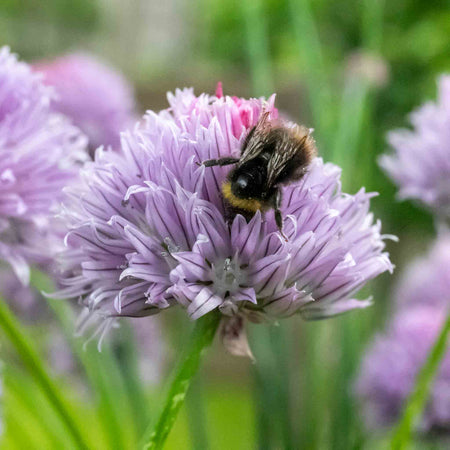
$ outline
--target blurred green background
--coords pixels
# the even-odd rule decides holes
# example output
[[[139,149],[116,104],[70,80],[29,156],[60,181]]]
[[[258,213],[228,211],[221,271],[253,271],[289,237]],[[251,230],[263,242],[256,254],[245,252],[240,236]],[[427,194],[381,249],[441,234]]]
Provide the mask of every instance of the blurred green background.
[[[395,276],[384,275],[364,289],[359,298],[374,296],[373,308],[321,323],[307,323],[296,317],[270,327],[251,326],[251,342],[258,363],[229,356],[217,341],[193,387],[166,448],[172,449],[323,449],[386,448],[386,435],[370,435],[365,432],[351,390],[361,356],[372,335],[384,325],[391,311],[390,291],[405,264],[426,249],[434,234],[430,215],[408,202],[397,203],[394,187],[376,165],[378,155],[387,150],[386,131],[407,125],[407,114],[424,101],[435,97],[437,75],[450,69],[450,9],[447,1],[321,0],[128,0],[47,0],[44,4],[31,0],[0,0],[0,44],[7,44],[25,60],[50,59],[71,50],[89,50],[118,67],[134,84],[141,111],[166,107],[165,92],[179,87],[194,86],[196,92],[214,92],[217,81],[222,81],[225,93],[247,97],[277,93],[278,108],[290,117],[315,129],[320,155],[343,166],[343,189],[353,193],[362,185],[381,194],[372,202],[375,215],[383,220],[383,232],[400,236],[400,244],[388,242],[388,249],[397,268]],[[20,369],[6,368],[4,384],[5,419],[3,448],[24,448],[16,439],[31,440],[27,448],[68,448],[43,396],[33,388],[33,381]],[[99,449],[113,447],[102,433],[97,408],[98,399],[93,393],[76,391],[64,377],[60,381],[84,429]],[[178,313],[172,311],[162,317],[168,355],[162,380],[166,380],[188,328]],[[102,407],[118,420],[116,448],[133,448],[142,425],[136,423],[136,405],[116,411],[106,404]],[[109,358],[92,348],[88,352],[119,397],[126,394],[128,365],[117,372],[115,380],[102,361]],[[156,415],[162,388],[148,388],[145,414]],[[43,426],[35,412],[47,411],[48,422]],[[416,448],[439,448],[437,444],[417,441]],[[139,417],[145,425],[147,417]]]

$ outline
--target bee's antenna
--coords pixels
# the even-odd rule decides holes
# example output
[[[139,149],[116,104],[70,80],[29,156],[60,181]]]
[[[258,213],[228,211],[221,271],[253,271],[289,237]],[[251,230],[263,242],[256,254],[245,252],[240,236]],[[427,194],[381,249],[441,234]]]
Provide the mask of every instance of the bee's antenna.
[[[285,242],[289,242],[289,240],[285,234],[284,234],[282,230],[279,230],[280,233],[282,237],[285,241]]]

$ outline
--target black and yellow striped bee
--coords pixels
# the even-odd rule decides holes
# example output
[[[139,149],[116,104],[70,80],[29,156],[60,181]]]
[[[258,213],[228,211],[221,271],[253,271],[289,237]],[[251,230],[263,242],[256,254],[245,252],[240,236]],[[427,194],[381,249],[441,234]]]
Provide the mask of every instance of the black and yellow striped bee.
[[[283,221],[280,209],[282,197],[281,186],[301,179],[306,172],[309,165],[316,154],[315,141],[306,127],[279,120],[269,120],[269,112],[264,112],[258,122],[248,133],[241,148],[241,154],[239,158],[231,157],[203,161],[203,165],[207,167],[216,166],[235,165],[228,175],[226,180],[222,186],[223,195],[235,213],[241,213],[248,221],[258,209],[264,212],[270,209],[274,209],[276,223],[281,234],[286,239],[282,231],[283,227]]]

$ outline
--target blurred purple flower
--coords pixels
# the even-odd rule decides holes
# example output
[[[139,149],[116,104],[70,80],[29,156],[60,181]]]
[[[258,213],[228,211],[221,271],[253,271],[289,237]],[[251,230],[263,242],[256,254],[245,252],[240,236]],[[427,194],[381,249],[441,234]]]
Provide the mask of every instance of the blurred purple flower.
[[[135,105],[133,89],[126,79],[118,72],[93,56],[81,53],[75,53],[63,56],[53,61],[41,61],[34,64],[33,68],[37,71],[43,73],[45,83],[56,88],[57,96],[53,103],[54,108],[67,116],[88,136],[91,153],[100,145],[111,146],[115,149],[120,146],[120,132],[125,130],[136,122]]]
[[[276,117],[274,98],[245,100],[223,96],[194,95],[190,88],[168,95],[170,108],[157,114],[148,111],[143,122],[122,136],[122,152],[97,150],[95,162],[87,164],[84,173],[84,188],[71,190],[71,200],[66,205],[66,217],[72,229],[67,236],[63,262],[69,276],[63,280],[66,288],[54,295],[79,298],[90,309],[85,318],[98,314],[106,318],[104,331],[116,316],[147,316],[178,303],[186,307],[190,319],[196,319],[218,307],[225,316],[246,317],[255,322],[267,317],[280,318],[299,312],[307,319],[320,319],[367,306],[370,302],[353,299],[354,293],[369,280],[393,267],[384,249],[379,222],[374,223],[368,208],[372,195],[361,190],[355,195],[343,194],[340,188],[340,169],[317,158],[301,181],[284,188],[283,212],[288,243],[281,239],[271,212],[264,217],[258,211],[248,224],[240,214],[229,224],[224,220],[225,207],[220,188],[229,170],[226,166],[206,168],[197,163],[207,159],[239,154],[241,144],[249,128],[256,123],[264,109]]]
[[[8,48],[4,47],[0,49],[0,257],[11,265],[22,282],[27,284],[29,277],[28,262],[46,262],[51,254],[53,246],[51,239],[54,231],[52,218],[61,199],[63,186],[75,178],[79,170],[75,163],[86,159],[85,146],[85,138],[63,117],[52,112],[50,108],[53,91],[42,84],[39,76],[31,72],[29,66],[17,61],[16,56],[11,54]]]
[[[380,165],[399,187],[399,197],[403,199],[407,198],[419,200],[442,217],[450,217],[450,76],[442,76],[439,81],[439,94],[437,103],[429,102],[411,114],[411,120],[414,130],[401,129],[391,132],[388,136],[389,142],[396,152],[392,155],[383,155],[380,159]]]
[[[0,293],[3,299],[8,302],[13,311],[23,318],[33,322],[42,315],[45,310],[46,305],[45,301],[39,293],[32,287],[23,285],[11,270],[6,266],[0,268]]]
[[[414,305],[430,305],[437,306],[449,304],[450,300],[450,232],[444,231],[435,242],[431,250],[427,256],[416,260],[409,266],[401,278],[394,296],[397,300],[400,307],[410,307]]]
[[[363,406],[363,418],[368,428],[373,430],[393,425],[399,418],[405,403],[415,384],[415,378],[426,359],[428,353],[437,337],[446,317],[445,307],[429,306],[425,305],[404,309],[397,314],[386,333],[378,335],[363,361],[359,378],[356,384],[356,392]],[[419,429],[422,433],[431,432],[450,433],[450,349],[448,349],[435,380],[429,401],[422,418]]]

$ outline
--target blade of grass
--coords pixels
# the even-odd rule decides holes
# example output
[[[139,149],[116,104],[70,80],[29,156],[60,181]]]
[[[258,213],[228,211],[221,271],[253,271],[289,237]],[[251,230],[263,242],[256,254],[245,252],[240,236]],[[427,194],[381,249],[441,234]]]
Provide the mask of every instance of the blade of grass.
[[[370,152],[374,148],[366,141],[373,139],[374,127],[371,120],[374,107],[374,98],[369,81],[356,74],[348,74],[346,78],[338,117],[339,125],[332,157],[334,162],[340,165],[343,169],[343,182],[344,190],[354,191],[360,186],[370,184],[372,176],[372,167],[375,163],[375,155]],[[356,418],[354,406],[349,390],[358,362],[358,358],[361,353],[362,340],[363,334],[361,325],[365,317],[345,318],[338,319],[333,331],[337,338],[342,355],[336,363],[332,414],[330,422],[330,440],[329,444],[341,449],[352,448],[362,439]],[[363,0],[361,14],[361,29],[362,53],[367,52],[379,54],[382,45],[383,31],[384,0],[377,1]]]
[[[10,311],[3,299],[0,299],[0,326],[20,357],[23,363],[29,372],[34,378],[37,384],[43,391],[57,413],[60,419],[65,425],[67,430],[78,448],[85,449],[89,448],[85,442],[83,435],[66,404],[64,398],[55,382],[50,377],[41,359],[30,338],[21,325]]]
[[[68,438],[66,430],[59,420],[52,407],[39,389],[37,389],[33,378],[23,371],[15,368],[12,364],[8,364],[6,371],[5,384],[5,390],[7,394],[14,393],[17,399],[16,404],[11,405],[9,398],[5,404],[9,412],[13,413],[18,417],[22,417],[22,427],[32,430],[30,444],[21,448],[29,448],[34,443],[38,449],[64,448],[68,450],[76,448]],[[72,375],[67,373],[60,384],[74,416],[81,423],[90,425],[83,427],[84,437],[96,450],[111,449],[102,432],[102,428],[100,423],[101,417],[93,406],[92,397],[80,396],[79,386],[78,382],[83,380],[78,379],[74,387]],[[46,444],[47,439],[42,439],[38,436],[44,432],[48,434],[54,445]]]
[[[133,423],[130,412],[129,400],[125,392],[123,379],[117,361],[108,345],[104,344],[101,353],[92,345],[84,346],[83,339],[75,338],[74,325],[76,321],[74,314],[69,302],[47,298],[47,302],[58,319],[62,326],[62,330],[74,354],[83,367],[94,392],[98,397],[99,404],[98,409],[105,433],[110,443],[110,448],[119,450],[131,445],[130,440],[135,442],[136,436],[129,436],[134,427],[127,426]],[[31,276],[31,284],[43,292],[53,292],[54,288],[52,280],[44,273],[38,270],[33,270]]]
[[[67,441],[58,439],[55,434],[54,421],[47,422],[48,414],[46,406],[42,404],[42,398],[38,398],[36,389],[31,389],[25,377],[16,370],[13,369],[10,363],[4,372],[3,381],[4,387],[5,421],[7,434],[15,441],[21,444],[21,448],[34,448],[57,449],[69,444]],[[45,421],[41,420],[43,416],[47,419]],[[58,422],[57,427],[62,427]],[[65,433],[65,427],[62,428]],[[39,414],[36,413],[38,408]]]
[[[121,327],[120,333],[122,338],[116,350],[116,354],[123,380],[129,404],[131,408],[136,435],[140,437],[144,431],[150,419],[150,415],[151,411],[148,410],[147,397],[144,387],[140,379],[139,366],[139,356],[136,349],[137,343],[129,323],[125,323]]]
[[[362,39],[364,48],[376,51],[380,51],[382,47],[383,29],[383,21],[385,0],[379,0],[375,1],[371,0],[364,0],[362,3],[363,8],[362,15]]]
[[[374,127],[375,84],[357,74],[348,74],[345,83],[339,117],[340,122],[333,155],[334,161],[343,167],[343,182],[344,190],[356,191],[361,185],[372,186],[373,168],[376,164],[373,141],[376,132]],[[364,325],[369,318],[372,326],[374,321],[370,311],[360,313],[358,317],[345,317],[338,319],[339,328],[335,328],[340,343],[339,347],[342,353],[336,372],[335,394],[332,408],[335,413],[331,418],[330,443],[341,449],[352,448],[361,443],[364,438],[359,425],[354,402],[350,392],[350,387],[355,375],[362,351],[364,331],[368,331]],[[377,56],[381,52],[383,33],[384,0],[377,1],[363,0],[361,12],[361,30],[362,54]]]
[[[100,354],[95,347],[85,350],[88,354],[86,364],[88,376],[93,382],[94,391],[99,395],[99,411],[104,428],[107,433],[110,444],[110,448],[119,449],[134,447],[137,441],[134,432],[133,422],[134,418],[131,414],[129,402],[124,386],[124,382],[119,369],[118,364],[109,345],[105,343],[102,348],[102,352]]]
[[[366,105],[366,100],[368,92],[368,88],[367,83],[360,79],[355,79],[355,77],[348,77],[343,91],[339,115],[339,123],[335,140],[335,145],[333,146],[332,161],[340,166],[343,170],[343,176],[344,190],[352,190],[356,188],[352,182],[354,179],[353,172],[357,170],[361,170],[361,166],[357,168],[355,162],[358,156],[359,145],[362,133],[364,113]]]
[[[299,48],[301,68],[304,74],[310,96],[310,100],[313,119],[313,126],[315,129],[315,136],[319,144],[322,154],[331,147],[334,126],[333,101],[332,93],[327,75],[327,70],[324,58],[323,51],[315,21],[311,9],[311,4],[309,0],[289,0],[289,5],[291,13],[293,30]]]
[[[346,450],[350,448],[354,449],[359,438],[356,423],[356,409],[352,397],[350,386],[353,379],[361,349],[361,331],[359,326],[361,318],[356,316],[345,316],[334,319],[333,328],[333,342],[338,342],[339,357],[335,359],[334,364],[333,376],[330,381],[333,386],[333,394],[331,397],[331,408],[332,412],[330,423],[329,444],[336,450]]]
[[[247,45],[246,46],[249,60],[252,79],[252,84],[255,95],[268,95],[272,93],[273,87],[269,54],[269,48],[267,36],[267,30],[266,15],[264,12],[264,2],[261,0],[242,0],[242,8],[245,24]]]
[[[361,23],[362,47],[364,51],[368,51],[376,56],[381,55],[383,42],[385,0],[374,1],[372,0],[364,0],[362,3],[362,18]],[[369,91],[366,97],[366,106],[364,114],[363,122],[371,126],[364,129],[364,135],[361,141],[366,144],[361,153],[358,164],[364,167],[364,171],[359,172],[358,185],[363,185],[368,187],[369,192],[372,188],[374,169],[376,162],[375,143],[377,132],[375,124],[376,119],[374,109],[375,98],[374,93]]]
[[[57,449],[57,447],[51,446],[49,442],[39,437],[39,433],[36,433],[36,430],[33,426],[29,427],[24,425],[28,418],[26,414],[25,415],[19,414],[15,412],[11,413],[6,421],[7,430],[3,434],[0,448],[4,449],[13,450],[17,449],[21,450],[25,449],[30,450],[39,450],[44,447],[47,450]],[[15,408],[14,399],[12,402],[12,407]],[[37,442],[40,442],[40,447]]]
[[[394,450],[401,450],[409,448],[411,443],[412,435],[415,425],[420,419],[423,410],[426,404],[432,385],[442,361],[449,348],[448,342],[450,330],[450,310],[439,334],[436,339],[434,344],[429,353],[427,358],[416,379],[415,386],[405,406],[403,416],[394,431],[390,444],[390,448]]]
[[[329,445],[333,445],[336,450],[341,449],[353,448],[356,439],[355,410],[349,390],[350,385],[357,363],[357,358],[360,353],[361,341],[358,326],[361,317],[354,316],[335,319],[332,329],[335,338],[333,342],[340,342],[337,351],[341,352],[341,357],[335,361],[333,384],[331,416],[330,421]],[[346,80],[343,93],[339,115],[339,124],[333,151],[333,162],[342,167],[342,178],[343,190],[353,192],[359,188],[362,176],[368,172],[360,162],[375,163],[360,155],[361,144],[363,136],[367,134],[367,129],[371,129],[370,124],[365,124],[364,120],[367,116],[368,101],[370,92],[368,82],[350,75]]]

